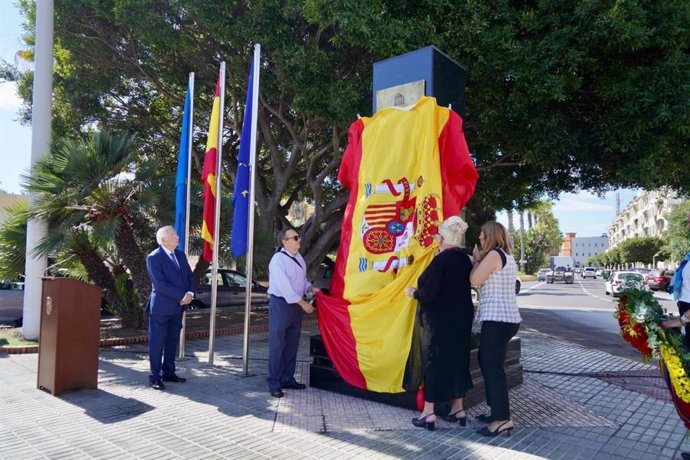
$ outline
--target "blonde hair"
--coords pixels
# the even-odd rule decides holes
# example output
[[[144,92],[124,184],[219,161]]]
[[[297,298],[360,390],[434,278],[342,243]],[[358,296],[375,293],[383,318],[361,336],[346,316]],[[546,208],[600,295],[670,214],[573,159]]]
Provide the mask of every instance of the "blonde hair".
[[[443,222],[439,228],[438,232],[448,244],[453,246],[462,247],[464,235],[468,227],[468,225],[463,219],[458,216],[451,216]]]
[[[495,221],[487,221],[481,228],[481,232],[484,236],[484,242],[481,253],[483,258],[487,253],[496,248],[500,248],[508,254],[512,254],[512,245],[508,233],[503,225]]]

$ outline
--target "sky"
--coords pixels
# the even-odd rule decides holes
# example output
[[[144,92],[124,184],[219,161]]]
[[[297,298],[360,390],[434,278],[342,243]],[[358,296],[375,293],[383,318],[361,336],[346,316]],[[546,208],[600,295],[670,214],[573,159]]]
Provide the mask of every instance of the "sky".
[[[21,101],[17,95],[15,86],[10,83],[0,83],[0,188],[10,193],[22,193],[20,175],[26,173],[30,167],[31,147],[31,127],[22,126],[17,120]],[[579,237],[598,236],[606,233],[616,214],[616,192],[607,193],[601,198],[585,192],[577,194],[562,194],[554,204],[553,213],[558,220],[561,232],[575,232]],[[13,2],[9,0],[0,0],[0,58],[11,63],[16,63],[15,53],[22,48],[21,35],[22,18]],[[635,195],[635,191],[620,190],[621,210]],[[498,215],[499,222],[507,224],[505,212]]]
[[[553,213],[559,223],[559,228],[562,233],[576,232],[576,237],[586,237],[599,236],[606,234],[616,215],[616,194],[620,194],[620,209],[623,210],[628,203],[634,198],[637,192],[633,190],[624,189],[614,192],[609,192],[601,197],[587,192],[561,194],[558,199],[554,200]],[[497,220],[507,226],[507,217],[504,211],[497,215]],[[519,227],[519,218],[515,213],[514,222],[515,226]]]
[[[0,189],[16,194],[21,193],[20,176],[28,171],[30,165],[31,149],[31,127],[23,126],[18,122],[18,110],[22,102],[17,94],[15,85],[11,83],[0,83]],[[0,0],[0,58],[11,63],[16,63],[15,55],[22,47],[21,37],[22,33],[21,25],[22,19],[17,8],[11,0]]]

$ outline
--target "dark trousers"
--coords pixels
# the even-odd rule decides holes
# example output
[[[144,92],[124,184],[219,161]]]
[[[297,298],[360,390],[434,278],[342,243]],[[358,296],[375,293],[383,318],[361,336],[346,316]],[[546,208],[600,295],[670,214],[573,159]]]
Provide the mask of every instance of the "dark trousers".
[[[686,348],[690,349],[690,323],[684,327],[685,333],[683,342]],[[677,304],[680,315],[682,315],[690,309],[690,303],[681,301],[677,301]]]
[[[510,323],[490,321],[483,321],[481,329],[479,352],[478,358],[484,379],[487,402],[491,409],[491,415],[494,420],[510,420],[510,412],[507,381],[504,366],[508,342],[517,332],[519,328],[519,323]]]
[[[173,315],[149,315],[149,354],[151,375],[149,377],[150,382],[158,381],[161,377],[168,378],[175,375],[175,360],[182,327],[182,313]]]
[[[267,383],[270,391],[279,389],[284,385],[288,385],[296,382],[294,376],[296,365],[296,360],[299,343],[303,309],[297,304],[288,304],[286,300],[280,297],[271,296],[269,300],[269,347]]]

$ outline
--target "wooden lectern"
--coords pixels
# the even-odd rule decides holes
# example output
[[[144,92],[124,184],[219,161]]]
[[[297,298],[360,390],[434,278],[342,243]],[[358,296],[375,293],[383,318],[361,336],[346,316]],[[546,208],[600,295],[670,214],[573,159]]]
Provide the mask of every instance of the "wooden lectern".
[[[100,320],[101,288],[70,278],[45,277],[42,282],[41,320],[39,342],[38,377],[37,387],[47,391],[56,396],[66,390],[80,388],[97,388],[98,360],[100,337]]]

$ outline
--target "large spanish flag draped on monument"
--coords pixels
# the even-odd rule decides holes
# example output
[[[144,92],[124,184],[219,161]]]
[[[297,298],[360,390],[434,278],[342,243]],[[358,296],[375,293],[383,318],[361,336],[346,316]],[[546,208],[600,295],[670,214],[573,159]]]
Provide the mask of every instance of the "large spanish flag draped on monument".
[[[220,92],[221,82],[219,77],[216,87],[213,101],[208,134],[202,174],[203,190],[203,210],[202,231],[201,236],[204,241],[203,246],[203,259],[210,263],[213,256],[213,241],[215,217],[216,181],[219,130],[220,120]]]
[[[478,176],[466,144],[460,116],[448,108],[439,107],[434,98],[424,97],[412,107],[383,109],[370,118],[362,118],[352,124],[349,131],[349,143],[341,163],[338,179],[350,193],[342,224],[341,239],[329,295],[319,293],[317,299],[319,328],[329,356],[343,379],[353,386],[372,391],[393,393],[403,391],[403,376],[411,344],[416,301],[404,295],[406,286],[416,286],[417,279],[430,262],[436,248],[433,237],[444,218],[457,214],[473,194]]]

